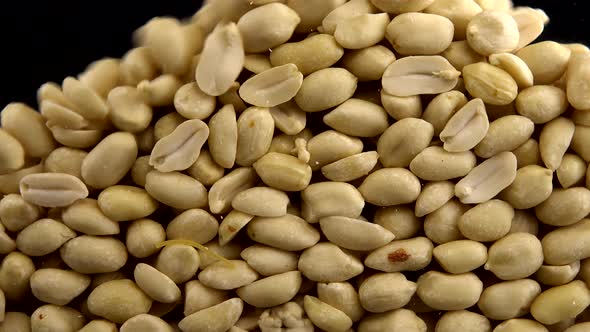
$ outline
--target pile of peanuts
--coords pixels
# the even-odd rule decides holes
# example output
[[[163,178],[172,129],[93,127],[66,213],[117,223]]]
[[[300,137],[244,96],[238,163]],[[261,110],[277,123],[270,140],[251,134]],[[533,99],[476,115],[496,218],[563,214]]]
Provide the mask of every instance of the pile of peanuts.
[[[585,45],[535,41],[550,20],[542,10],[515,6],[507,0],[210,0],[191,19],[153,18],[134,33],[135,47],[120,59],[106,58],[92,63],[82,74],[38,88],[38,111],[22,103],[11,103],[1,111],[0,150],[0,332],[313,332],[590,332],[590,158],[590,51]]]

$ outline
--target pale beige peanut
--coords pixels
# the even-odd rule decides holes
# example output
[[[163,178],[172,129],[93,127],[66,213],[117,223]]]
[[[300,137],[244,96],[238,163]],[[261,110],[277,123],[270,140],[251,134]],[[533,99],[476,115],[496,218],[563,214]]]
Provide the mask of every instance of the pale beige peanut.
[[[312,175],[312,171],[309,165],[290,155],[273,152],[269,152],[253,164],[253,166],[261,180],[270,187],[286,191],[299,191],[304,189],[309,185]]]
[[[123,131],[131,132],[133,133],[145,130],[149,125],[152,119],[153,113],[152,108],[144,102],[143,96],[135,87],[125,86],[115,88],[109,92],[107,101],[111,110],[109,116],[115,127]]]
[[[171,325],[162,319],[158,317],[151,314],[140,314],[129,319],[121,326],[120,331],[123,332],[130,332],[139,330],[147,332],[154,332],[158,331],[167,332],[172,332],[174,331]]]
[[[476,166],[476,156],[470,151],[455,153],[445,151],[442,147],[436,146],[430,146],[420,152],[410,163],[410,169],[415,175],[424,180],[433,181],[440,181],[453,179],[467,175]]]
[[[286,4],[298,14],[301,20],[295,31],[299,33],[308,33],[314,31],[319,26],[321,26],[323,18],[337,7],[345,3],[345,0],[331,0],[327,1],[317,0],[306,1],[296,0],[287,0]]]
[[[130,220],[140,219],[148,216],[155,212],[159,205],[157,201],[148,194],[144,189],[132,186],[116,185],[107,188],[100,193],[98,197],[98,205],[106,217],[118,222]]]
[[[521,168],[525,166],[532,165],[540,165],[541,160],[540,155],[539,146],[538,142],[534,139],[530,138],[519,147],[512,151],[515,155],[517,159],[517,168]]]
[[[317,135],[308,140],[307,148],[310,154],[309,164],[313,170],[317,170],[326,165],[342,159],[362,152],[363,148],[363,144],[360,139],[351,137],[333,130],[328,130]]]
[[[558,265],[562,265],[569,264],[576,261],[590,257],[590,251],[587,242],[586,237],[590,229],[590,222],[587,218],[581,221],[572,225],[555,229],[543,237],[542,242],[545,259],[545,264]]]
[[[477,305],[485,316],[491,319],[500,320],[506,320],[523,316],[529,313],[530,307],[534,300],[542,291],[541,286],[535,281],[531,279],[516,280],[500,282],[487,287],[484,290]]]
[[[514,79],[519,87],[520,88],[527,88],[533,86],[534,80],[533,74],[526,63],[522,59],[511,53],[496,53],[489,56],[489,62],[494,65],[504,70],[510,74]]]
[[[539,143],[541,158],[546,166],[553,171],[557,170],[559,167],[565,154],[569,147],[573,137],[575,129],[575,124],[569,119],[562,117],[558,117],[545,124],[540,134]]]
[[[472,271],[485,264],[487,257],[487,248],[481,243],[470,240],[457,240],[436,246],[433,250],[433,256],[436,260],[443,268],[446,271],[453,274],[459,274]]]
[[[434,182],[430,182],[424,185],[416,201],[415,208],[415,213],[417,217],[422,217],[435,211],[441,207],[454,197],[454,184],[449,181],[436,181]]]
[[[543,325],[534,320],[528,319],[518,318],[514,318],[516,319],[511,319],[503,322],[498,325],[494,330],[494,332],[515,332],[519,331],[536,332],[548,332],[549,330]]]
[[[511,226],[511,222],[514,216],[514,210],[512,206],[504,201],[493,199],[479,204],[469,210],[462,215],[458,223],[459,229],[463,235],[469,239],[482,242],[488,242],[497,240],[506,235],[509,231]]]
[[[448,18],[439,15],[424,13],[413,13],[405,13],[395,16],[391,22],[387,26],[386,37],[393,47],[396,52],[403,55],[432,55],[440,53],[447,49],[453,40],[454,28],[453,24]]]
[[[575,279],[580,271],[581,265],[580,261],[576,261],[566,265],[552,266],[554,265],[542,265],[539,269],[534,276],[536,280],[545,285],[556,286],[563,285],[568,283]]]
[[[427,106],[422,117],[426,121],[433,125],[434,131],[434,135],[438,136],[452,116],[468,102],[468,101],[464,94],[458,91],[453,90],[448,92],[442,93],[435,97]]]
[[[216,214],[228,212],[231,207],[231,202],[238,193],[252,187],[256,184],[257,178],[255,170],[250,167],[242,167],[234,170],[217,181],[210,189],[208,196],[208,202],[211,212]]]
[[[385,31],[387,26],[390,22],[389,15],[385,13],[380,13],[378,14],[363,14],[356,16],[347,18],[338,23],[334,32],[334,36],[337,42],[345,48],[350,49],[360,49],[372,46],[380,42],[385,36]]]
[[[466,28],[471,20],[483,10],[475,1],[459,0],[436,0],[429,6],[424,9],[424,12],[431,14],[436,14],[448,18],[454,24],[454,35],[456,40],[464,40],[466,36]]]
[[[303,83],[294,100],[301,109],[307,112],[317,112],[325,110],[340,104],[352,97],[357,87],[357,83],[358,79],[351,73],[343,68],[332,67],[318,70],[305,77]]]
[[[364,269],[362,262],[355,256],[349,252],[342,249],[334,244],[327,242],[321,242],[303,251],[299,259],[298,265],[298,269],[304,276],[313,281],[320,282],[334,282],[345,281],[361,274]]]
[[[575,152],[587,162],[590,162],[590,148],[586,143],[588,138],[590,134],[590,127],[585,126],[577,125],[575,129],[574,135],[570,147]]]
[[[420,193],[421,189],[421,185],[419,179],[411,172],[404,168],[383,168],[372,173],[364,180],[359,189],[365,200],[370,203],[379,206],[389,206],[403,204],[414,202]]]
[[[205,286],[197,280],[191,280],[185,284],[184,291],[185,296],[184,305],[184,315],[187,316],[198,311],[215,305],[229,299],[229,294],[225,291],[218,290]]]
[[[412,118],[406,118],[398,121],[389,127],[379,138],[377,145],[377,150],[381,163],[386,167],[407,167],[414,158],[430,144],[434,133],[432,125],[424,120]]]
[[[68,77],[63,80],[62,86],[63,94],[75,107],[74,111],[76,111],[86,119],[91,121],[102,120],[108,116],[109,108],[105,100],[96,92],[86,84],[72,77]]]
[[[244,42],[244,48],[247,53],[257,53],[266,51],[283,43],[289,40],[298,24],[301,20],[295,11],[283,4],[277,3],[271,3],[251,10],[242,16],[238,21],[237,26]]]
[[[150,256],[158,251],[157,245],[166,239],[166,233],[163,226],[158,222],[148,219],[141,219],[131,222],[127,228],[125,244],[130,255],[139,258],[144,258]]]
[[[348,182],[360,178],[369,174],[371,170],[373,170],[377,163],[380,155],[375,151],[370,151],[368,152],[364,152],[347,157],[326,165],[321,168],[322,174],[327,178],[333,181]]]
[[[423,226],[425,234],[429,239],[438,244],[443,244],[449,242],[463,239],[464,237],[460,231],[458,225],[461,217],[469,208],[467,205],[463,204],[455,198],[453,198],[436,210],[426,216]]]
[[[35,297],[41,301],[57,305],[65,305],[85,291],[90,284],[91,280],[89,276],[77,272],[50,268],[36,270],[31,276],[30,282],[32,291]]]
[[[240,32],[236,24],[232,22],[228,23],[219,23],[210,35],[206,38],[196,71],[196,81],[200,89],[207,94],[213,96],[218,96],[223,94],[228,91],[242,70],[244,59],[244,46]]]
[[[496,53],[512,52],[517,48],[519,40],[519,32],[517,23],[509,13],[498,11],[485,11],[473,17],[466,27],[466,37],[470,47],[479,53],[486,56]]]
[[[383,106],[389,115],[395,119],[399,120],[410,117],[420,118],[422,115],[422,103],[421,99],[419,95],[410,96],[406,97],[400,97],[389,94],[385,92],[385,90],[381,89],[381,102]],[[383,75],[381,73],[380,77]]]
[[[196,119],[184,121],[173,132],[159,140],[155,145],[150,156],[150,165],[160,172],[167,172],[185,170],[195,163],[200,153],[201,148],[206,142],[209,135],[209,128],[203,121]]]
[[[64,95],[60,85],[56,83],[52,82],[47,82],[42,84],[37,91],[36,96],[38,105],[40,105],[45,101],[50,101],[56,104],[70,109],[75,107]]]
[[[444,145],[445,150],[451,152],[462,152],[470,150],[483,140],[487,133],[489,126],[489,122],[484,104],[481,99],[477,98],[471,100],[456,112],[449,120],[440,134],[440,138]]]
[[[462,71],[466,89],[473,97],[482,99],[485,103],[493,105],[507,105],[516,99],[518,92],[518,87],[516,81],[505,71],[488,63],[482,62],[466,65]]]
[[[545,13],[541,10],[528,7],[518,7],[513,9],[510,13],[516,22],[519,30],[519,41],[517,49],[518,50],[530,44],[540,36],[544,29],[544,25],[548,22],[549,19]]]
[[[86,198],[89,194],[88,189],[84,183],[75,176],[63,173],[40,173],[36,174],[30,174],[25,176],[20,180],[19,187],[22,197],[27,201],[38,206],[49,207],[62,207],[67,206],[80,199]]]
[[[259,217],[255,218],[248,224],[247,228],[248,236],[255,241],[272,247],[289,251],[299,251],[313,246],[320,240],[320,232],[301,218],[290,214],[287,215],[275,218],[263,218]]]
[[[88,153],[82,150],[65,147],[60,147],[50,153],[44,161],[44,167],[46,172],[57,173],[63,173],[72,175],[82,180],[81,169],[83,161]]]
[[[270,55],[270,63],[274,66],[279,66],[291,63],[295,65],[303,75],[308,75],[314,72],[331,66],[337,62],[344,54],[343,48],[337,43],[335,38],[331,35],[325,34],[316,34],[308,37],[300,42],[286,43],[275,48]]]
[[[196,249],[187,245],[171,245],[163,248],[157,257],[154,267],[166,275],[177,284],[183,283],[194,277],[200,265],[200,256]]]
[[[21,195],[15,194],[7,194],[0,201],[0,220],[3,227],[13,232],[18,232],[35,221],[38,220],[42,212],[41,208],[24,200]]]
[[[373,251],[365,258],[364,263],[366,267],[385,272],[417,271],[425,267],[431,262],[432,258],[433,245],[431,241],[424,237],[415,237],[410,239],[393,241],[389,244],[377,249]]]
[[[485,316],[466,310],[459,310],[457,311],[453,311],[445,312],[440,318],[436,324],[435,331],[438,332],[446,332],[457,331],[463,329],[467,331],[475,332],[479,331],[484,332],[492,332],[490,321]]]
[[[590,292],[584,282],[578,280],[565,285],[553,287],[540,294],[533,302],[531,308],[531,313],[536,320],[544,324],[553,324],[566,319],[575,317],[584,311],[590,304]]]
[[[4,129],[0,129],[0,174],[8,173],[19,169],[24,166],[25,162],[25,151],[21,143],[14,137]]]
[[[306,295],[304,298],[304,305],[305,311],[314,325],[324,330],[331,331],[347,331],[352,325],[352,320],[343,312],[337,309],[313,296]]]
[[[239,319],[244,307],[244,302],[238,298],[232,298],[216,305],[196,312],[186,317],[178,323],[178,327],[183,331],[200,331],[223,332],[229,330]]]
[[[82,129],[89,126],[89,122],[81,115],[72,110],[72,108],[68,108],[50,100],[43,100],[39,106],[41,114],[46,121],[46,126],[60,126],[69,129]]]
[[[78,311],[68,307],[60,306],[49,304],[45,304],[37,308],[31,315],[31,331],[59,331],[70,332],[77,331],[84,326],[85,321],[85,317]]]
[[[353,50],[346,53],[342,59],[343,68],[345,68],[358,78],[360,82],[367,81],[372,81],[379,80],[383,75],[386,69],[396,58],[393,52],[386,47],[379,45],[376,45],[357,50]]]
[[[586,163],[582,158],[575,154],[566,153],[563,157],[560,167],[556,170],[556,174],[562,188],[566,189],[581,183],[583,181],[586,174],[587,167]]]
[[[201,150],[199,156],[193,165],[192,165],[187,169],[187,173],[194,178],[206,186],[210,186],[218,180],[224,176],[225,170],[224,168],[217,164],[216,164],[208,150]]]
[[[303,82],[303,76],[295,64],[290,63],[269,69],[258,74],[245,81],[241,86],[239,90],[240,97],[245,101],[250,104],[261,107],[273,107],[284,103],[292,99],[300,89]]]
[[[299,133],[306,127],[307,121],[307,117],[306,113],[299,108],[295,102],[291,100],[285,103],[278,105],[274,107],[270,108],[270,112],[274,120],[276,128],[280,130],[284,133],[288,135],[295,135]]]
[[[492,272],[499,278],[503,280],[513,280],[525,278],[530,276],[540,268],[543,262],[543,249],[540,240],[532,234],[526,233],[515,233],[507,235],[493,244],[488,251],[488,260],[484,266],[485,269]]]
[[[586,45],[579,43],[565,43],[567,44],[563,44],[567,47],[572,51],[572,56],[575,55],[585,54],[589,52],[590,50]]]
[[[301,272],[297,271],[286,272],[270,276],[253,282],[236,290],[237,295],[245,302],[257,308],[268,308],[277,306],[292,300],[300,289],[302,281]]]
[[[405,309],[398,309],[386,313],[369,315],[363,318],[358,326],[358,332],[373,332],[382,331],[389,328],[406,330],[414,332],[423,332],[427,331],[427,326],[423,320],[411,310]]]
[[[156,301],[164,303],[172,303],[178,301],[181,296],[181,291],[171,279],[164,274],[148,264],[140,263],[136,265],[133,273],[135,282],[149,297]]]
[[[109,91],[118,86],[120,79],[120,60],[112,58],[103,58],[93,62],[87,66],[83,73],[78,75],[79,81],[85,84],[98,93],[101,97],[106,97]]]
[[[516,176],[512,184],[502,191],[500,197],[517,209],[528,209],[537,206],[550,197],[553,189],[553,172],[546,168],[535,165],[528,165],[517,170]]]
[[[226,21],[230,22],[232,21],[236,21],[251,8],[249,2],[245,2],[232,0],[227,1],[221,1],[209,2],[196,12],[190,20],[197,25],[203,33],[209,34],[219,22]]]
[[[388,13],[397,14],[409,12],[418,12],[423,10],[427,8],[432,4],[433,4],[434,0],[422,0],[414,1],[396,0],[392,1],[386,0],[371,0],[371,3],[381,10]]]
[[[215,111],[216,103],[216,98],[208,95],[202,91],[196,83],[195,81],[184,85],[177,90],[174,97],[174,107],[179,114],[188,119],[197,119],[202,120],[207,118]]]
[[[459,181],[455,187],[455,194],[462,202],[467,204],[480,203],[489,200],[506,188],[513,182],[516,176],[516,157],[510,152],[501,152],[495,156],[486,160],[470,171],[469,174]]]
[[[158,119],[154,125],[154,144],[161,139],[166,136],[170,134],[181,124],[187,120],[176,112],[172,112],[165,115]]]
[[[152,304],[152,300],[132,281],[128,279],[110,281],[100,285],[91,292],[88,298],[88,308],[91,313],[105,318],[116,323],[122,323],[136,315],[148,312]]]
[[[450,64],[454,66],[457,70],[461,70],[467,65],[473,64],[479,62],[484,61],[485,57],[478,53],[473,50],[465,40],[452,42],[448,48],[441,53],[442,56],[448,60]]]
[[[1,117],[2,129],[9,134],[20,143],[26,154],[32,157],[46,157],[52,151],[57,148],[56,143],[49,129],[45,126],[43,117],[38,113],[27,105],[20,103],[10,103],[1,111]],[[17,145],[10,149],[19,149]],[[8,150],[8,147],[3,148]]]
[[[132,167],[138,153],[137,143],[133,134],[122,132],[116,132],[104,138],[97,146],[92,149],[83,161],[81,170],[83,179],[87,185],[94,188],[101,189],[114,185],[122,179]]]
[[[76,130],[63,128],[58,126],[51,126],[49,128],[52,134],[56,141],[65,146],[72,148],[84,149],[93,147],[101,140],[102,136],[102,130],[88,129]]]
[[[199,182],[195,179],[187,175],[176,172],[165,173],[154,170],[148,173],[146,180],[145,190],[155,199],[164,204],[180,209],[200,208],[207,204],[207,189]]]
[[[491,122],[485,137],[482,140],[474,149],[475,153],[480,157],[484,158],[488,158],[500,152],[508,151],[512,151],[516,149],[526,142],[532,136],[534,129],[534,123],[526,117],[517,115],[508,115]]]
[[[241,252],[240,255],[247,263],[261,275],[266,276],[270,276],[297,270],[298,258],[297,254],[292,252],[257,244],[248,247]]]
[[[265,217],[277,217],[284,216],[287,212],[287,206],[289,203],[289,197],[282,191],[273,188],[265,187],[253,187],[240,192],[233,198],[231,203],[233,208],[244,213],[256,216]]]
[[[572,56],[567,68],[567,96],[568,100],[575,109],[582,110],[586,110],[590,109],[590,104],[587,100],[590,95],[590,91],[584,82],[587,82],[588,73],[590,73],[590,56],[587,54],[581,54]]]
[[[94,319],[89,322],[81,329],[77,332],[118,332],[117,327],[115,323],[108,321],[104,319]]]
[[[35,271],[35,267],[30,257],[17,251],[13,251],[4,257],[0,266],[0,288],[2,288],[6,301],[21,301],[30,291],[30,277]]]
[[[373,5],[370,0],[353,0],[345,3],[341,3],[324,17],[321,23],[320,30],[318,27],[319,32],[325,33],[334,34],[337,25],[346,19],[364,14],[370,14],[377,13],[377,9]]]
[[[102,237],[85,235],[81,235],[65,243],[60,250],[60,255],[63,261],[71,268],[75,271],[86,274],[113,272],[119,270],[126,263],[128,256],[125,245],[120,241],[112,237]]]
[[[0,191],[4,194],[20,194],[20,187],[19,189],[21,179],[28,175],[35,174],[39,174],[44,172],[44,167],[43,163],[32,165],[30,163],[26,163],[24,168],[7,174],[0,175]]]
[[[221,261],[211,264],[199,273],[198,278],[199,281],[206,286],[217,289],[224,290],[229,290],[238,288],[250,284],[258,279],[258,273],[248,265],[245,261],[239,260],[230,260],[231,264]]]
[[[214,238],[218,231],[218,221],[210,214],[207,211],[199,209],[191,209],[183,212],[175,217],[168,225],[166,229],[166,234],[168,239],[187,239],[191,241],[204,244],[208,242]]]
[[[47,219],[41,219],[28,226],[21,231],[16,238],[16,244],[18,249],[22,252],[30,256],[44,256],[58,249],[65,243],[76,236],[75,232],[65,225],[53,219],[45,218]]]
[[[275,126],[274,120],[271,115],[268,108],[255,107],[251,107],[242,112],[237,121],[237,138],[236,163],[241,166],[250,166],[261,157],[268,152],[271,144]]]
[[[534,78],[534,82],[536,85],[543,84],[550,84],[560,79],[567,69],[571,54],[571,52],[567,47],[552,41],[542,41],[542,42],[531,44],[519,50],[516,54],[519,57],[526,63],[533,73]]]
[[[259,74],[263,72],[272,68],[273,66],[270,61],[270,56],[263,54],[246,54],[244,62],[244,68],[249,71],[255,74]]]
[[[555,226],[566,226],[574,224],[586,217],[590,212],[590,190],[584,187],[573,187],[566,189],[554,189],[547,199],[540,204],[535,209],[536,216],[544,223]]]
[[[147,47],[136,47],[126,53],[121,60],[120,67],[120,79],[127,85],[137,85],[140,81],[153,79],[156,75],[157,69],[150,52]]]
[[[221,104],[226,105],[233,105],[237,112],[241,112],[247,108],[244,102],[240,97],[238,93],[240,87],[240,83],[236,81],[230,87],[228,91],[218,97]]]
[[[209,150],[216,163],[225,168],[232,168],[234,164],[236,156],[238,137],[238,132],[235,108],[231,105],[226,105],[213,115],[209,121],[209,130],[210,132],[208,142]]]
[[[5,332],[11,331],[16,332],[26,332],[31,331],[31,321],[30,317],[26,314],[19,312],[6,312],[1,325],[0,323],[0,331]]]
[[[409,56],[395,61],[388,66],[383,75],[382,82],[383,88],[386,92],[395,96],[402,97],[423,94],[438,94],[452,90],[457,83],[458,79],[461,74],[444,58],[437,55],[431,56]]]
[[[328,113],[323,118],[324,123],[336,130],[344,134],[356,137],[372,137],[377,136],[384,132],[388,126],[388,115],[382,107],[376,104],[356,98],[351,98]]]
[[[401,308],[407,304],[416,291],[417,287],[416,283],[407,280],[405,276],[398,271],[393,273],[378,273],[371,276],[364,280],[359,287],[359,297],[363,308],[370,312],[379,313]]]
[[[332,216],[320,219],[320,225],[322,232],[330,242],[346,249],[361,251],[368,251],[376,249],[390,242],[395,238],[394,234],[380,225],[357,219],[345,217]]]
[[[473,273],[468,273],[453,275],[434,271],[430,271],[423,274],[418,278],[417,285],[417,294],[423,302],[434,309],[445,310],[458,310],[465,309],[472,306],[479,300],[483,287],[482,281]]]
[[[358,293],[350,283],[346,282],[331,282],[329,283],[318,283],[317,288],[318,298],[322,301],[343,312],[348,315],[353,322],[359,321],[363,315],[365,311],[361,305]]]
[[[365,200],[359,190],[350,184],[342,182],[318,182],[310,185],[301,192],[302,206],[302,213],[303,217],[307,222],[316,223],[323,217],[330,216],[341,216],[354,218],[359,217],[365,205]]]

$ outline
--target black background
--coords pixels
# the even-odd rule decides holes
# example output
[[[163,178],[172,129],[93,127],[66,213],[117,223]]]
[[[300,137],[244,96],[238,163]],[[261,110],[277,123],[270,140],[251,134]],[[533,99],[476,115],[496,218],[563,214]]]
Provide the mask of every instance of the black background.
[[[171,0],[149,1],[128,0],[74,1],[57,0],[35,1],[17,1],[3,0],[0,5],[0,67],[0,110],[6,104],[13,101],[21,101],[36,106],[35,95],[37,88],[43,83],[48,81],[61,82],[64,77],[80,73],[90,62],[106,56],[113,57],[121,57],[131,46],[131,33],[151,17],[169,15],[180,17],[189,17],[200,7],[200,0]],[[549,40],[590,43],[590,17],[590,13],[583,1],[551,0],[515,0],[515,5],[526,5],[544,9],[552,19],[541,38]]]

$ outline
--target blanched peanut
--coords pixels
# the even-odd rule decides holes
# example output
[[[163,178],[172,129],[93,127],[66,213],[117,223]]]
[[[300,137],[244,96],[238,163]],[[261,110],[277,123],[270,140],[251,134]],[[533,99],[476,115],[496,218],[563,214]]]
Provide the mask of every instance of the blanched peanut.
[[[415,175],[424,180],[431,181],[440,181],[453,179],[467,175],[476,165],[476,156],[470,151],[454,153],[445,151],[442,147],[436,146],[430,146],[419,153],[410,163],[410,169]]]
[[[27,155],[40,158],[45,157],[52,151],[57,148],[56,143],[50,131],[45,125],[42,116],[34,110],[26,105],[21,103],[13,103],[8,105],[2,110],[0,122],[2,123],[2,129],[16,139],[22,146]]]
[[[383,168],[372,173],[366,178],[358,189],[367,202],[379,206],[388,206],[411,203],[416,200],[421,190],[420,180],[412,173],[406,169],[402,168]]]
[[[273,307],[288,302],[296,295],[300,288],[302,281],[301,272],[297,271],[289,271],[264,278],[253,282],[236,290],[239,297],[247,303],[258,308],[264,308]]]
[[[498,325],[492,332],[519,332],[523,331],[530,332],[548,332],[549,330],[543,325],[533,320],[527,319],[522,319],[511,319],[503,322]]]
[[[584,282],[578,280],[565,285],[554,287],[543,292],[533,302],[531,308],[531,313],[536,320],[547,325],[556,323],[569,318],[574,318],[586,309],[590,304],[590,292]]]
[[[400,97],[389,94],[384,90],[382,88],[381,93],[381,101],[383,106],[390,116],[397,120],[399,120],[410,117],[415,117],[419,118],[422,114],[422,102],[420,96],[416,95],[404,97]]]
[[[412,118],[406,118],[398,121],[385,130],[379,138],[377,145],[377,151],[379,154],[379,158],[384,167],[405,167],[409,166],[412,160],[421,152],[429,146],[434,134],[433,126],[425,120]]]
[[[107,218],[118,222],[143,218],[148,216],[154,212],[159,206],[158,202],[149,195],[144,189],[131,186],[116,185],[109,187],[101,192],[98,197],[98,205]]]
[[[4,257],[0,266],[0,288],[3,290],[6,300],[14,301],[18,301],[24,298],[30,290],[30,278],[35,271],[35,267],[31,258],[17,251],[13,251]]]
[[[302,214],[305,220],[311,223],[317,223],[322,217],[331,216],[341,216],[355,218],[360,215],[365,205],[365,201],[360,190],[347,183],[341,182],[319,182],[309,186],[301,192],[302,204]]]
[[[118,270],[125,265],[128,257],[125,245],[117,239],[110,237],[102,237],[83,235],[70,240],[61,247],[60,252],[61,258],[69,267],[78,272],[87,274],[113,272]]]
[[[379,45],[375,45],[363,49],[350,51],[346,53],[342,59],[343,68],[345,68],[358,78],[360,82],[369,81],[375,81],[380,79],[386,69],[396,58],[393,52],[386,47]],[[275,49],[272,54],[276,54],[276,49]]]
[[[410,332],[427,332],[427,327],[424,321],[412,311],[407,309],[398,309],[386,313],[369,315],[362,319],[358,327],[358,332],[376,332],[391,329],[397,330],[401,329]]]
[[[135,281],[140,288],[149,296],[156,301],[164,303],[173,303],[179,300],[181,296],[181,291],[170,278],[150,265],[143,263],[141,263],[136,265],[133,273]]]
[[[162,203],[176,208],[183,209],[199,208],[205,206],[207,202],[207,190],[202,184],[195,179],[187,175],[176,172],[164,173],[155,170],[147,173],[145,189],[150,196]]]
[[[354,277],[362,273],[364,269],[362,262],[350,253],[329,242],[317,243],[312,247],[305,250],[301,255],[298,264],[298,269],[309,279],[318,282],[332,282],[345,281]]]
[[[519,30],[516,22],[512,16],[508,13],[497,11],[484,11],[473,18],[468,24],[466,28],[466,37],[469,44],[474,50],[483,55],[488,56],[495,53],[512,52],[517,48],[519,40]]]
[[[459,240],[445,243],[438,246],[433,249],[433,256],[436,260],[448,273],[459,274],[472,271],[485,264],[487,260],[487,248],[482,244],[478,242],[469,240]]]
[[[84,316],[79,312],[71,308],[50,304],[49,304],[38,307],[31,315],[31,331],[57,331],[72,332],[77,331],[84,326],[85,320]]]
[[[433,245],[431,241],[424,237],[417,237],[410,239],[393,241],[389,244],[373,251],[366,257],[364,262],[367,267],[381,271],[386,272],[417,271],[425,267],[431,262],[432,258]]]
[[[574,224],[579,221],[590,213],[590,190],[584,187],[574,187],[566,189],[555,189],[547,199],[535,208],[535,212],[540,221],[547,224],[557,226],[565,226]]]
[[[542,203],[552,194],[553,186],[553,174],[550,170],[540,166],[534,165],[528,165],[517,170],[516,176],[512,184],[502,191],[500,197],[517,209],[527,209],[532,208]]]
[[[407,280],[402,273],[397,272],[395,273],[378,273],[364,280],[359,288],[359,293],[360,301],[364,309],[371,312],[379,313],[401,308],[407,304],[416,291],[417,287],[415,283]]]
[[[417,282],[417,293],[421,300],[429,306],[435,309],[442,310],[458,310],[465,309],[472,306],[479,300],[483,287],[482,281],[473,273],[468,273],[453,275],[433,271],[429,271],[421,275]]]
[[[492,272],[499,278],[503,280],[514,280],[528,277],[538,270],[541,266],[543,262],[543,248],[540,241],[533,235],[526,233],[515,233],[507,235],[493,244],[488,251],[488,260],[484,266],[485,269]]]
[[[450,311],[443,314],[440,318],[436,325],[435,332],[448,332],[463,330],[473,332],[491,332],[491,325],[489,321],[485,316],[465,310],[460,310],[458,311]]]
[[[458,224],[462,215],[470,208],[457,200],[454,197],[438,209],[426,216],[424,223],[424,232],[429,239],[438,244],[441,244],[462,239],[464,238],[459,229]]]
[[[323,233],[329,241],[344,248],[352,250],[366,251],[373,250],[390,242],[395,238],[394,234],[389,231],[380,225],[357,219],[345,217],[332,216],[320,219],[320,225]]]
[[[535,274],[535,278],[541,283],[546,285],[557,286],[565,284],[570,282],[577,276],[581,266],[580,261],[576,261],[570,264],[557,266],[547,265],[543,265]]]
[[[415,210],[415,215],[418,217],[422,217],[436,211],[454,197],[454,184],[449,181],[437,181],[435,182],[430,182],[422,187],[422,189],[416,201]]]
[[[571,52],[567,47],[552,41],[544,41],[529,45],[519,50],[516,55],[522,59],[532,71],[535,84],[550,84],[558,80],[566,71],[570,58]]]
[[[513,115],[508,115],[491,122],[485,137],[483,139],[474,149],[475,153],[480,157],[484,158],[488,158],[500,152],[509,151],[513,151],[526,142],[531,136],[534,130],[534,123],[529,119],[523,116]]]
[[[359,99],[351,98],[324,116],[323,121],[332,128],[344,134],[356,137],[374,137],[383,133],[388,128],[388,116],[384,109],[378,105]]]
[[[293,215],[289,214],[284,216],[275,218],[263,218],[259,217],[255,218],[248,224],[247,231],[250,238],[255,241],[273,247],[290,251],[299,251],[311,247],[317,243],[320,238],[320,234],[314,227],[310,225],[303,219]]]
[[[133,221],[128,227],[126,234],[126,245],[127,249],[132,256],[139,258],[144,258],[153,254],[158,251],[156,245],[165,240],[166,236],[165,230],[161,224],[149,219],[141,219]]]
[[[19,233],[16,239],[17,248],[22,252],[30,256],[44,256],[58,249],[65,243],[76,236],[75,232],[62,223],[52,219],[46,218],[37,221],[28,226]]]
[[[541,287],[536,281],[529,279],[522,279],[520,280],[507,281],[494,284],[484,289],[478,302],[478,306],[484,315],[490,319],[501,320],[506,320],[519,317],[528,313],[534,300],[541,292]]]
[[[365,311],[361,305],[358,293],[350,283],[346,282],[331,282],[329,283],[318,283],[317,287],[318,297],[319,299],[335,308],[340,310],[347,314],[354,323],[361,319]]]
[[[36,298],[44,302],[59,305],[65,305],[85,291],[90,284],[90,277],[76,272],[49,268],[47,269],[39,269],[32,274],[30,279],[31,289]]]
[[[587,237],[590,231],[590,219],[584,219],[572,225],[555,229],[543,237],[542,241],[545,263],[555,265],[563,265],[572,263],[576,261],[590,257],[590,246],[587,242]]]
[[[376,211],[373,222],[382,226],[394,234],[397,240],[407,239],[412,237],[422,228],[422,222],[417,217],[413,210],[407,206],[392,206],[394,207],[381,208]]]
[[[187,281],[195,276],[195,274],[199,267],[200,263],[200,256],[195,248],[185,245],[180,244],[178,245],[173,245],[164,247],[159,254],[154,267],[166,275],[177,284],[180,284]]]
[[[221,303],[194,313],[181,320],[178,325],[182,331],[200,331],[223,332],[231,328],[238,320],[242,313],[244,305],[242,300],[238,298],[233,298]]]
[[[587,167],[586,163],[582,158],[575,154],[566,153],[563,157],[561,164],[556,172],[557,177],[562,187],[566,189],[576,185],[582,183],[586,174]]]
[[[440,53],[446,49],[451,43],[453,38],[454,28],[453,24],[447,17],[432,14],[420,13],[404,13],[394,17],[387,27],[386,36],[388,40],[392,45],[396,52],[403,55],[432,55]],[[413,38],[407,38],[410,34]]]
[[[323,111],[340,104],[352,97],[357,87],[357,83],[358,79],[351,73],[345,69],[341,68],[325,68],[314,72],[308,76],[303,80],[303,84],[294,99],[298,106],[303,110],[307,112],[316,112]]]
[[[132,134],[123,132],[118,132],[110,135],[105,138],[91,150],[82,163],[82,177],[87,185],[94,188],[101,189],[114,185],[122,179],[131,168],[137,156],[138,151],[137,142]]]
[[[127,279],[106,282],[93,290],[88,297],[88,308],[91,313],[108,319],[109,320],[120,324],[137,315],[148,312],[152,304],[152,300],[132,281]]]
[[[218,304],[223,302],[229,299],[229,294],[225,291],[219,290],[205,286],[199,280],[191,280],[185,284],[185,288],[184,313],[185,317],[191,314]]]

